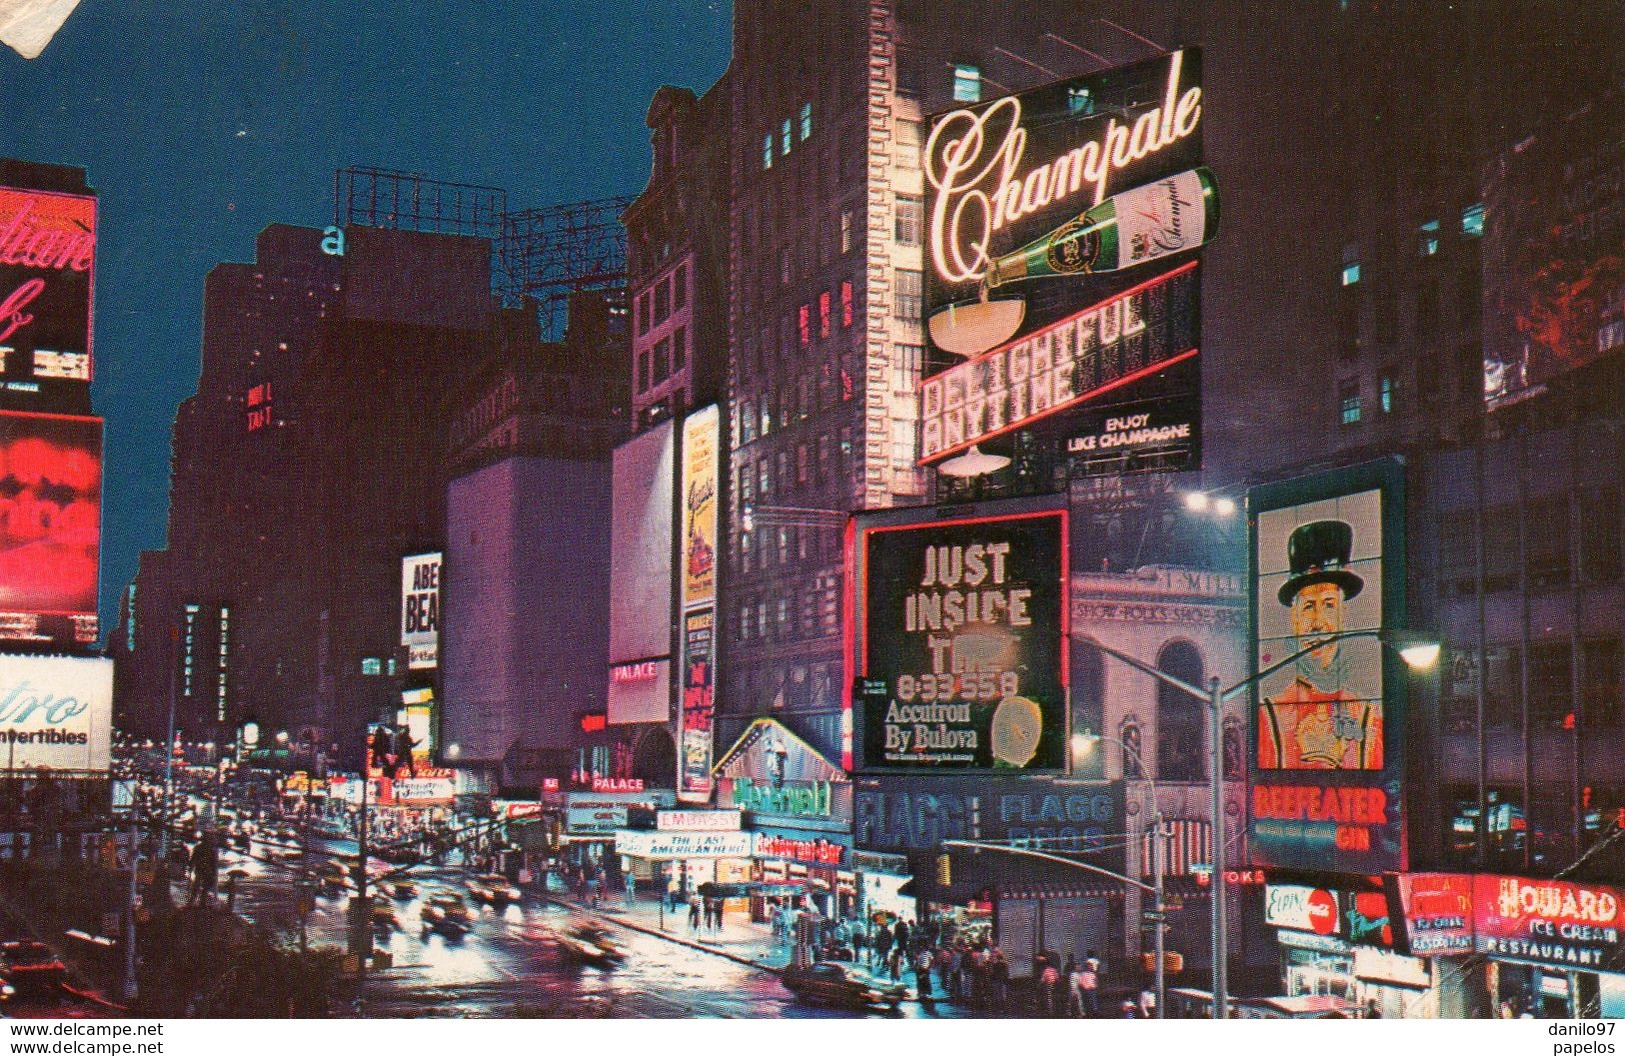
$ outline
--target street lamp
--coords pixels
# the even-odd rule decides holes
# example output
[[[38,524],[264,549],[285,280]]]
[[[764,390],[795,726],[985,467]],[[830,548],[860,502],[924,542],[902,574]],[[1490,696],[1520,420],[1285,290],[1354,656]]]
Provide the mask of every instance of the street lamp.
[[[1166,1018],[1165,922],[1166,918],[1165,884],[1167,831],[1155,784],[1150,780],[1141,754],[1119,738],[1086,730],[1071,737],[1074,760],[1080,755],[1088,754],[1099,741],[1109,741],[1119,745],[1127,755],[1132,757],[1141,783],[1149,794],[1150,802],[1155,814],[1155,837],[1152,848],[1153,891],[1154,907],[1150,918],[1154,925],[1155,983],[1157,1018]]]
[[[1227,978],[1228,938],[1226,923],[1224,853],[1222,717],[1225,702],[1294,662],[1333,643],[1356,638],[1374,638],[1396,649],[1410,669],[1426,668],[1438,659],[1439,643],[1401,633],[1384,632],[1374,629],[1359,629],[1325,635],[1276,662],[1224,689],[1218,676],[1211,676],[1205,689],[1190,684],[1138,658],[1094,640],[1089,642],[1103,653],[1207,704],[1210,718],[1210,785],[1212,817],[1210,863],[1212,871],[1212,966],[1213,1018],[1228,1018]]]

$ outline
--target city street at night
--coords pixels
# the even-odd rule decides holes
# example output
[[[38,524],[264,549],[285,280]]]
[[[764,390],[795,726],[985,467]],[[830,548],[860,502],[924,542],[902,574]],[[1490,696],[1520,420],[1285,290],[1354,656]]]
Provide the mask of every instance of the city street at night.
[[[1457,1048],[1607,1056],[1625,999],[1625,3],[1400,0],[577,0],[0,1],[0,1015],[10,1056],[123,1056],[594,1044],[723,1047],[733,1029],[812,1053],[852,1029],[946,1038],[969,1052],[1024,1041],[1258,1053],[1281,1020],[1313,1020],[1327,1056],[1370,1047],[1359,1021],[1408,1022],[1398,1052],[1440,1045],[1423,1021],[1462,1021]]]

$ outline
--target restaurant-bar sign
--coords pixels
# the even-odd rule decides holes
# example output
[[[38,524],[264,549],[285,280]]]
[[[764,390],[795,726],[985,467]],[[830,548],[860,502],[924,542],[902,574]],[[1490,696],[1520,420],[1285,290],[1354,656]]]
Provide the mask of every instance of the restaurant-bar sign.
[[[1474,918],[1476,952],[1492,957],[1594,970],[1621,964],[1621,929],[1625,922],[1620,890],[1602,885],[1478,873],[1474,878]]]
[[[1402,913],[1404,949],[1412,955],[1423,956],[1470,953],[1474,945],[1473,920],[1473,876],[1469,874],[1427,873],[1404,873],[1395,875]]]

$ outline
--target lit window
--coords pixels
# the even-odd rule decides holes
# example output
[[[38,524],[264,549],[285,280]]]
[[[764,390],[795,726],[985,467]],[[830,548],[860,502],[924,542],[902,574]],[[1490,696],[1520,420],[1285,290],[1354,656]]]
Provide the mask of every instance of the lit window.
[[[1482,237],[1484,230],[1485,208],[1484,203],[1475,203],[1465,207],[1462,212],[1461,225],[1461,232],[1464,237]]]
[[[851,250],[853,242],[853,224],[854,218],[852,209],[842,209],[840,216],[840,251],[843,255]]]
[[[809,102],[803,104],[800,115],[799,139],[804,142],[811,137],[813,126],[813,105]]]
[[[1418,243],[1419,253],[1422,258],[1433,257],[1439,250],[1439,235],[1440,225],[1438,220],[1430,220],[1420,226],[1418,233],[1419,237]]]
[[[1342,286],[1351,286],[1356,284],[1360,281],[1361,275],[1361,265],[1357,262],[1350,264],[1344,264],[1342,271]]]
[[[781,136],[780,151],[782,155],[787,155],[791,152],[793,144],[792,131],[792,123],[790,119],[786,118],[782,123],[781,128]]]
[[[1379,381],[1379,405],[1382,413],[1387,414],[1393,411],[1395,392],[1395,385],[1394,378],[1389,374],[1384,374]]]
[[[379,658],[373,657],[369,657],[361,659],[361,674],[365,676],[372,676],[379,675],[381,671],[381,663]]]
[[[953,97],[955,101],[976,102],[981,99],[981,78],[979,66],[971,64],[956,64],[954,68],[953,87]]]
[[[773,162],[773,138],[770,132],[764,137],[762,159],[762,165],[764,170],[771,169]]]
[[[1361,419],[1361,402],[1358,381],[1346,381],[1339,384],[1339,397],[1341,417],[1341,423],[1346,426],[1358,423]]]
[[[1069,113],[1076,115],[1088,115],[1093,113],[1095,107],[1089,87],[1070,87],[1068,91],[1068,105]]]

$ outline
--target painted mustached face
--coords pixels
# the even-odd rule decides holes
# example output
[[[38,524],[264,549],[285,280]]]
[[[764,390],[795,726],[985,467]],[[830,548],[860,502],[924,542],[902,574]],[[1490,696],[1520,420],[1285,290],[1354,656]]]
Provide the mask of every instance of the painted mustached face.
[[[1291,611],[1291,619],[1293,630],[1301,646],[1314,645],[1343,630],[1344,589],[1334,583],[1322,583],[1307,584],[1294,595]],[[1323,668],[1330,667],[1336,658],[1338,646],[1336,642],[1330,642],[1315,650],[1311,655]]]

